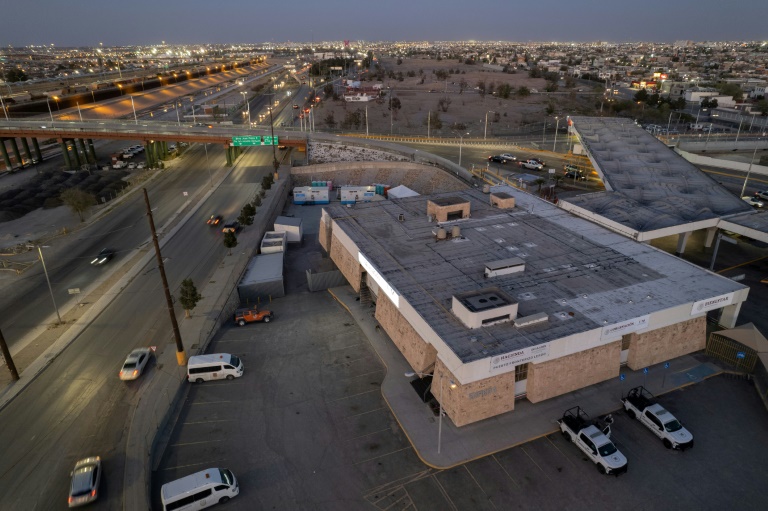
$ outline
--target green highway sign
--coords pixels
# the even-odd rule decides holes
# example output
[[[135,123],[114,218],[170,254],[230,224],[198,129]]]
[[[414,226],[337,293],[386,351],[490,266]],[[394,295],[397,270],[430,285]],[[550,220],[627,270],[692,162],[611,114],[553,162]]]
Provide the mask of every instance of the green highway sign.
[[[269,146],[278,144],[278,138],[276,135],[274,139],[270,136],[232,136],[232,146],[260,146],[264,145]]]

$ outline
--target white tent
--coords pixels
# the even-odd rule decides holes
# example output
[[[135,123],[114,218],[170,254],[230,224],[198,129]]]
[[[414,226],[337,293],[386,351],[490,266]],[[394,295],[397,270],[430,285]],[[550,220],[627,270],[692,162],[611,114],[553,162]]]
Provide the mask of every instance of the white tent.
[[[419,196],[420,194],[403,185],[400,185],[393,188],[389,189],[387,194],[389,199],[396,199],[410,197]]]

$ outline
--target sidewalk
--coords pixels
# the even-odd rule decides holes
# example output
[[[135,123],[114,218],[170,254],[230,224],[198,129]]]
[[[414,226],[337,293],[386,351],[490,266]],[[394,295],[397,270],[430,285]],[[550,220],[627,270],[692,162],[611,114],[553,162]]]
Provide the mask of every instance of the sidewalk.
[[[439,422],[427,404],[422,402],[410,384],[412,379],[404,376],[411,368],[405,359],[372,315],[373,308],[361,304],[350,285],[328,290],[348,311],[366,335],[386,368],[386,375],[381,387],[382,394],[420,459],[426,464],[437,469],[446,469],[558,431],[557,420],[566,409],[579,405],[594,418],[621,409],[620,397],[633,387],[642,385],[656,396],[703,380],[723,371],[712,362],[702,362],[691,354],[669,361],[669,370],[662,364],[648,368],[648,374],[623,367],[620,373],[626,376],[624,382],[617,378],[535,404],[522,400],[516,402],[514,411],[459,428],[455,427],[448,416],[443,418],[439,454],[438,449],[438,436]]]

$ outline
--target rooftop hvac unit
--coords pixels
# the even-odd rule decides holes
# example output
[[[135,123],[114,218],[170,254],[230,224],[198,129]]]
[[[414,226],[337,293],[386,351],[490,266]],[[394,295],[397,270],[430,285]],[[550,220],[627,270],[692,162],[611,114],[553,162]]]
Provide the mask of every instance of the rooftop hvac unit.
[[[454,238],[457,238],[461,236],[461,229],[458,225],[454,225],[452,228],[451,232],[451,236]]]
[[[401,212],[398,216],[398,220],[401,222],[404,222],[405,218],[404,214],[402,213]]]
[[[442,240],[446,239],[447,234],[445,229],[441,227],[437,229],[437,235],[436,235],[438,240]]]

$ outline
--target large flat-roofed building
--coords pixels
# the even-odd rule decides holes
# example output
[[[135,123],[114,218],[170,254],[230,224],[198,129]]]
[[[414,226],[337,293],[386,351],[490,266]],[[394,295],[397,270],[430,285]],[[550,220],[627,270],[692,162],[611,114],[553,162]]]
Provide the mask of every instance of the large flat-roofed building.
[[[723,316],[736,316],[749,288],[571,214],[551,204],[510,187],[495,187],[490,194],[470,190],[362,204],[350,208],[333,205],[324,207],[319,228],[320,242],[354,289],[371,295],[376,304],[375,317],[415,372],[432,373],[434,380],[445,382],[442,407],[458,427],[514,410],[516,399],[525,398],[534,403],[619,376],[621,364],[639,369],[705,348],[706,312],[723,308]]]

